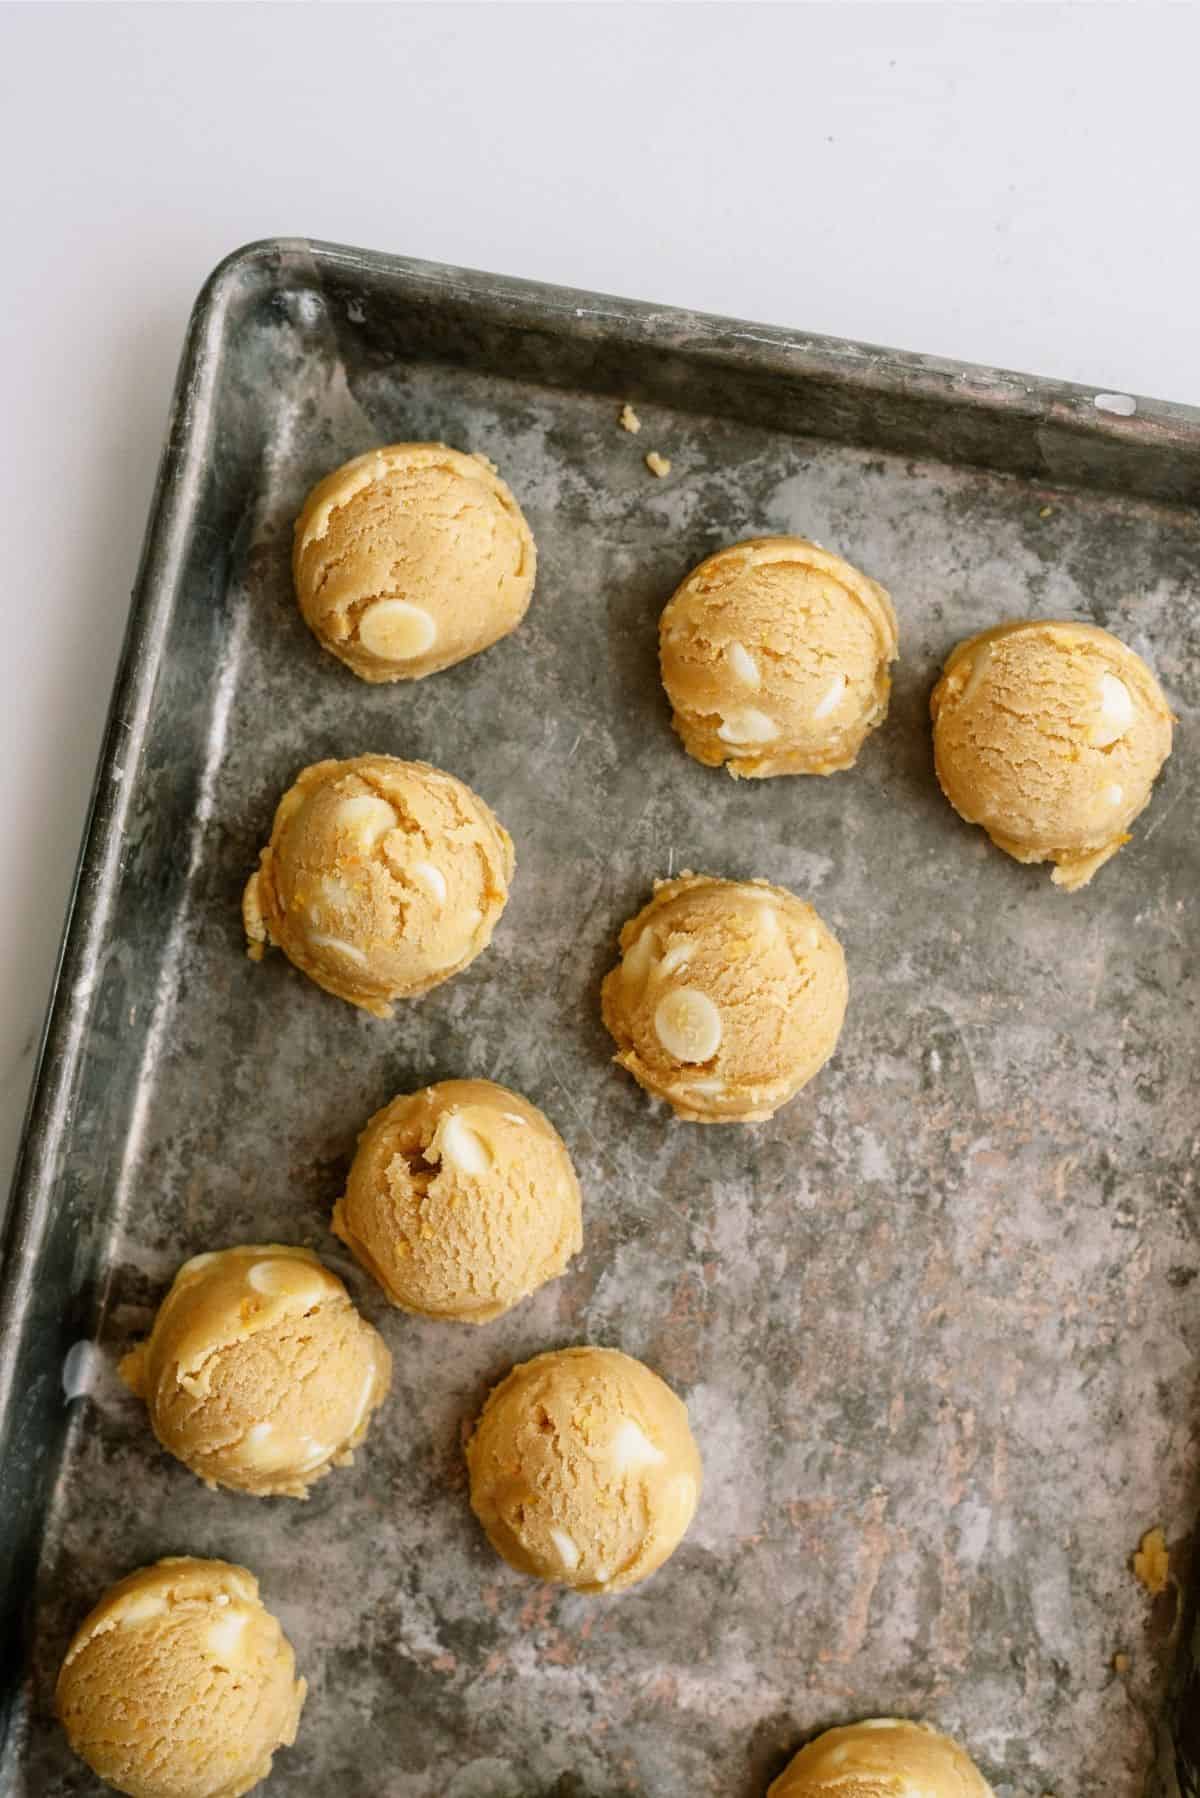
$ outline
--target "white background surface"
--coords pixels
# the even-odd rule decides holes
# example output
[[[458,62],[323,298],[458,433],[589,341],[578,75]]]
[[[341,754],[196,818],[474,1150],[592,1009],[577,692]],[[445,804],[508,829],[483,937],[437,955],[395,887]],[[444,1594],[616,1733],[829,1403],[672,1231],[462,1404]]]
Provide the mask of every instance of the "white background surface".
[[[1195,5],[671,5],[629,6],[0,6],[0,243],[4,655],[0,659],[0,752],[9,850],[0,863],[0,1189],[15,1148],[188,309],[207,271],[230,248],[261,235],[305,234],[1023,369],[1200,405],[1200,132],[1196,109],[1200,8]]]

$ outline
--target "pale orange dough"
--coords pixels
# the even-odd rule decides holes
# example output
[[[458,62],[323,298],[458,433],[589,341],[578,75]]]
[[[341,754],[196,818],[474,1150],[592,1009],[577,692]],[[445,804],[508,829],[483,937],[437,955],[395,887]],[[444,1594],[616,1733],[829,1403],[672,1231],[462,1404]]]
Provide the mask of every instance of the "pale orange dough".
[[[897,618],[887,591],[839,557],[798,536],[755,538],[715,552],[689,574],[666,605],[659,625],[662,680],[673,709],[673,724],[690,756],[709,766],[725,765],[731,775],[755,779],[790,774],[826,775],[852,766],[864,740],[886,717],[890,688],[889,666],[898,655]]]
[[[683,1402],[644,1364],[611,1348],[578,1347],[545,1353],[517,1367],[490,1394],[467,1448],[471,1503],[495,1550],[517,1570],[588,1593],[618,1592],[648,1577],[674,1552],[691,1522],[699,1497],[703,1469]]]
[[[620,961],[603,980],[602,1016],[617,1045],[616,1060],[651,1094],[665,1099],[682,1118],[702,1123],[751,1122],[768,1118],[817,1074],[836,1048],[848,999],[847,975],[842,948],[814,908],[786,889],[760,881],[737,882],[687,873],[655,884],[653,899],[620,931]]]
[[[278,803],[270,839],[243,895],[243,917],[251,960],[274,944],[320,987],[378,1016],[390,1017],[393,999],[415,997],[460,972],[488,945],[507,899],[515,859],[511,839],[482,799],[456,777],[422,763],[369,754],[345,761],[326,761],[304,769]]]
[[[196,1255],[180,1268],[157,1314],[150,1336],[121,1360],[121,1377],[146,1404],[154,1434],[166,1449],[206,1483],[260,1496],[307,1497],[310,1486],[337,1466],[350,1463],[390,1385],[391,1358],[381,1336],[356,1310],[342,1282],[308,1250],[276,1244],[247,1245]]]
[[[56,1709],[73,1749],[109,1787],[132,1798],[240,1798],[269,1775],[275,1751],[294,1742],[306,1693],[305,1681],[296,1679],[294,1653],[276,1618],[261,1604],[257,1580],[243,1567],[225,1562],[172,1556],[134,1572],[109,1589],[76,1631],[56,1682]]]
[[[967,822],[981,825],[997,846],[1022,863],[1054,863],[1052,881],[1069,892],[1080,888],[1129,840],[1129,827],[1148,802],[1154,781],[1171,750],[1173,716],[1155,677],[1142,658],[1105,629],[1068,621],[1021,621],[997,626],[960,643],[951,653],[930,700],[937,776],[948,801]]]
[[[766,1798],[993,1798],[992,1790],[964,1750],[955,1741],[928,1725],[892,1718],[877,1718],[829,1730],[805,1746],[770,1787]]]
[[[533,536],[514,496],[488,460],[435,443],[400,443],[366,452],[328,474],[309,494],[295,525],[293,571],[300,611],[322,645],[363,679],[372,682],[420,679],[484,650],[516,628],[528,608],[537,570]]]
[[[334,1208],[333,1229],[377,1281],[393,1304],[420,1315],[482,1324],[502,1314],[546,1282],[557,1277],[582,1244],[580,1188],[567,1148],[545,1115],[519,1095],[487,1080],[450,1080],[396,1098],[371,1119],[360,1137],[344,1193]]]

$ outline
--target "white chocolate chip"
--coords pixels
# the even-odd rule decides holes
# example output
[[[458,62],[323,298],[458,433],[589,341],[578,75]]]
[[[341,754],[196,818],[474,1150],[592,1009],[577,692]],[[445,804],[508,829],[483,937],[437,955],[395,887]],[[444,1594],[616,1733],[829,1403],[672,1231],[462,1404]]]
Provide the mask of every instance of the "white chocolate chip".
[[[507,1112],[501,1114],[504,1119],[516,1126],[527,1127],[528,1120],[518,1114]]]
[[[1116,742],[1130,727],[1134,720],[1134,707],[1132,697],[1123,681],[1106,671],[1101,674],[1099,686],[1100,710],[1098,719],[1092,727],[1090,739],[1094,746],[1107,747]]]
[[[368,965],[368,957],[364,951],[343,939],[319,932],[308,932],[308,939],[309,946],[331,950],[357,965],[364,967]]]
[[[581,1557],[579,1547],[566,1532],[555,1527],[550,1527],[548,1533],[565,1568],[571,1572],[578,1567]]]
[[[983,645],[973,651],[961,697],[961,704],[968,705],[987,676],[992,656],[991,645]]]
[[[264,1294],[270,1294],[288,1291],[291,1272],[290,1266],[286,1262],[278,1261],[266,1261],[253,1264],[248,1270],[247,1275],[248,1282],[253,1289]]]
[[[1123,796],[1123,787],[1119,784],[1112,784],[1106,790],[1105,797],[1110,805],[1118,805],[1122,802]]]
[[[901,1726],[899,1719],[889,1718],[875,1718],[861,1721],[857,1727],[861,1729],[893,1729]]]
[[[444,905],[447,895],[447,882],[440,868],[428,861],[420,861],[413,864],[412,873],[433,895],[439,906]]]
[[[290,1440],[276,1436],[273,1423],[263,1421],[254,1425],[248,1430],[241,1446],[240,1459],[252,1467],[264,1471],[290,1466],[294,1459],[294,1452]]]
[[[358,640],[369,653],[385,660],[402,661],[413,659],[427,651],[435,641],[437,630],[435,621],[428,611],[405,600],[380,600],[368,607],[359,618]]]
[[[329,1278],[322,1269],[300,1258],[280,1256],[251,1264],[246,1276],[251,1289],[268,1296],[284,1295],[315,1303],[328,1296],[330,1288]]]
[[[430,958],[430,966],[439,969],[458,967],[470,954],[476,933],[483,921],[483,912],[477,907],[472,907],[463,911],[454,921],[452,943],[436,959]]]
[[[665,977],[685,967],[692,952],[692,945],[685,939],[669,948],[663,956],[657,966],[658,974]]]
[[[611,1570],[606,1567],[596,1567],[594,1575],[594,1583],[602,1585],[606,1584],[611,1577]]]
[[[674,1058],[682,1062],[701,1063],[709,1060],[716,1052],[721,1042],[722,1026],[720,1014],[716,1006],[706,994],[694,988],[679,988],[669,993],[659,1002],[654,1015],[654,1029],[663,1048]]]
[[[627,1472],[663,1462],[666,1458],[662,1450],[657,1447],[633,1419],[623,1418],[609,1443],[609,1453],[614,1466],[618,1472]]]
[[[838,673],[833,679],[829,687],[815,708],[813,715],[814,719],[822,719],[829,715],[839,704],[846,690],[847,679],[844,673]]]
[[[318,883],[321,897],[327,906],[335,912],[341,912],[354,908],[354,896],[346,885],[335,876],[326,874],[321,876]]]
[[[687,1083],[685,1091],[702,1095],[718,1095],[723,1094],[728,1090],[725,1081],[717,1078],[707,1078]]]
[[[139,1625],[165,1613],[167,1606],[165,1598],[153,1593],[144,1593],[128,1599],[113,1618],[113,1625],[123,1627]]]
[[[650,970],[657,946],[653,931],[646,928],[624,954],[622,965],[622,979],[632,985],[644,982]]]
[[[486,1174],[492,1163],[491,1151],[481,1135],[464,1122],[458,1114],[452,1114],[444,1120],[439,1133],[440,1141],[436,1146],[440,1149],[440,1157],[460,1172],[477,1177]]]
[[[748,707],[726,714],[716,733],[721,740],[736,746],[742,746],[763,743],[773,740],[779,733],[777,724],[763,712],[755,708]]]
[[[274,1424],[251,1424],[241,1445],[241,1458],[252,1467],[274,1467],[281,1457],[281,1447],[278,1442],[271,1442],[276,1430]],[[281,1460],[291,1460],[290,1451],[284,1447]]]
[[[246,1613],[229,1610],[210,1624],[206,1633],[206,1645],[209,1653],[220,1663],[228,1667],[236,1665],[240,1659],[241,1641],[247,1622]]]
[[[726,655],[735,677],[744,685],[754,690],[761,688],[761,673],[757,662],[741,643],[736,641],[728,644],[726,648]]]
[[[396,827],[398,820],[395,810],[387,801],[373,794],[357,794],[342,800],[335,808],[332,818],[335,826],[352,834],[358,843],[367,848],[373,848],[381,838]]]
[[[780,933],[780,925],[777,911],[771,906],[762,906],[758,913],[756,922],[761,933],[769,940],[777,937]]]
[[[318,1441],[313,1437],[306,1435],[300,1439],[307,1451],[304,1458],[294,1471],[301,1473],[309,1471],[328,1458],[332,1450],[330,1445]]]

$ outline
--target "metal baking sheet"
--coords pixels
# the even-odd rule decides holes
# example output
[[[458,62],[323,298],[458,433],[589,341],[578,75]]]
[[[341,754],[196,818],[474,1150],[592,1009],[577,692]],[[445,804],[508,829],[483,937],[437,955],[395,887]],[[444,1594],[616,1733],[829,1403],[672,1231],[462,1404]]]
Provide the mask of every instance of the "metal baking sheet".
[[[893,1711],[930,1717],[968,1742],[1002,1798],[1130,1798],[1198,1789],[1186,1595],[1200,1456],[1196,1086],[1200,1025],[1194,789],[1200,676],[1200,413],[1142,402],[1122,417],[1081,389],[305,242],[275,242],[228,260],[201,295],[191,327],[6,1241],[0,1478],[6,1644],[17,1644],[0,1787],[23,1798],[95,1792],[52,1721],[52,1678],[72,1628],[110,1580],[167,1551],[231,1556],[256,1570],[311,1687],[297,1746],[278,1757],[271,1791],[374,1798],[756,1798],[808,1731],[859,1715]],[[324,996],[275,955],[255,969],[244,958],[237,902],[281,789],[305,762],[372,749],[430,759],[477,786],[516,838],[518,874],[494,947],[466,973],[385,1025]],[[395,1390],[362,1455],[300,1504],[208,1492],[160,1451],[113,1371],[184,1257],[219,1244],[272,1238],[314,1246],[341,1271],[396,1353]],[[945,651],[966,631],[1017,613],[1096,619],[1149,656],[1182,720],[1175,751],[1127,850],[1074,898],[993,850],[940,800],[931,768],[926,697]],[[852,1001],[837,1058],[801,1098],[764,1126],[705,1130],[672,1121],[611,1065],[596,998],[620,926],[662,873],[686,866],[783,882],[814,901],[846,944]],[[740,784],[687,760],[672,735],[655,668],[657,612],[682,574],[719,543],[796,530],[836,547],[891,588],[903,628],[892,714],[850,775]],[[566,1277],[484,1330],[425,1324],[387,1310],[326,1228],[358,1126],[394,1092],[460,1073],[516,1086],[555,1118],[576,1157],[586,1196],[586,1247]],[[536,601],[517,635],[420,686],[366,687],[319,651],[293,606],[288,561],[291,522],[310,482],[342,458],[382,441],[430,436],[489,454],[517,491],[540,546]],[[462,1437],[490,1384],[519,1357],[580,1339],[615,1344],[646,1359],[686,1396],[706,1461],[707,1485],[696,1525],[666,1570],[630,1596],[592,1600],[527,1582],[492,1555],[465,1502]],[[1157,1524],[1171,1543],[1171,1585],[1153,1602],[1130,1575],[1130,1551]],[[627,398],[644,420],[637,438],[615,424]],[[647,474],[649,448],[671,457],[668,480]]]

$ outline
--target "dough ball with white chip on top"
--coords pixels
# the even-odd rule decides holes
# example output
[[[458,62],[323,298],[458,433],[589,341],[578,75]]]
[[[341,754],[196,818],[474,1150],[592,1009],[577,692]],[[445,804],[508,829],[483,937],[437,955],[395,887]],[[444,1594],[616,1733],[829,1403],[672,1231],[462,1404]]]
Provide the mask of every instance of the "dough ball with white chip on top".
[[[655,882],[654,897],[620,932],[621,959],[602,984],[602,1018],[617,1044],[616,1060],[652,1095],[666,1099],[680,1117],[701,1123],[750,1122],[768,1118],[818,1072],[836,1048],[848,999],[847,975],[842,947],[815,910],[786,889],[760,881],[733,881],[684,873],[678,878]]]
[[[517,1570],[591,1594],[620,1591],[648,1577],[674,1552],[690,1524],[699,1499],[702,1467],[684,1404],[659,1377],[639,1361],[611,1348],[576,1347],[545,1353],[513,1369],[488,1398],[467,1448],[471,1503],[495,1550]]]
[[[277,805],[270,841],[244,891],[243,916],[251,959],[260,959],[266,946],[276,945],[320,987],[378,1016],[390,1017],[392,999],[416,997],[465,968],[488,945],[507,900],[514,862],[512,841],[484,801],[456,777],[423,763],[367,754],[351,760],[322,762],[304,769]]]
[[[661,669],[675,728],[689,754],[707,766],[725,765],[730,774],[751,779],[790,774],[826,775],[852,766],[865,737],[886,717],[890,690],[889,666],[898,655],[897,618],[887,591],[839,557],[798,536],[755,538],[714,553],[690,573],[667,604],[660,622]]]
[[[402,443],[376,449],[354,458],[325,477],[309,494],[295,526],[293,572],[301,612],[321,644],[363,679],[374,683],[423,678],[491,646],[518,626],[529,604],[536,572],[535,543],[518,503],[489,460],[435,443]]]
[[[1022,863],[1053,862],[1053,883],[1069,892],[1081,888],[1129,839],[1129,826],[1148,803],[1154,781],[1171,750],[1173,716],[1155,677],[1141,657],[1106,630],[1089,624],[1058,621],[1020,621],[997,626],[960,643],[951,653],[930,699],[937,776],[947,799],[965,821],[981,825],[997,846]]]
[[[488,1080],[449,1080],[394,1099],[369,1121],[359,1140],[344,1194],[335,1205],[333,1228],[397,1306],[422,1315],[481,1324],[500,1315],[562,1271],[582,1244],[580,1187],[567,1148],[547,1118],[524,1098]]]
[[[171,1556],[126,1576],[106,1592],[73,1636],[57,1680],[56,1708],[73,1749],[109,1787],[132,1798],[240,1798],[269,1775],[274,1751],[294,1742],[306,1693],[305,1681],[296,1679],[294,1653],[276,1618],[261,1603],[257,1580],[243,1567],[222,1561]]]
[[[197,1255],[182,1266],[158,1312],[150,1336],[121,1361],[120,1375],[146,1403],[153,1432],[163,1446],[209,1486],[222,1486],[260,1496],[306,1497],[310,1486],[337,1465],[349,1463],[391,1381],[391,1356],[379,1333],[358,1313],[341,1281],[309,1250],[273,1244],[243,1246]]]
[[[768,1790],[767,1798],[993,1798],[992,1790],[964,1750],[955,1741],[926,1724],[891,1718],[878,1718],[828,1730],[802,1748]]]

